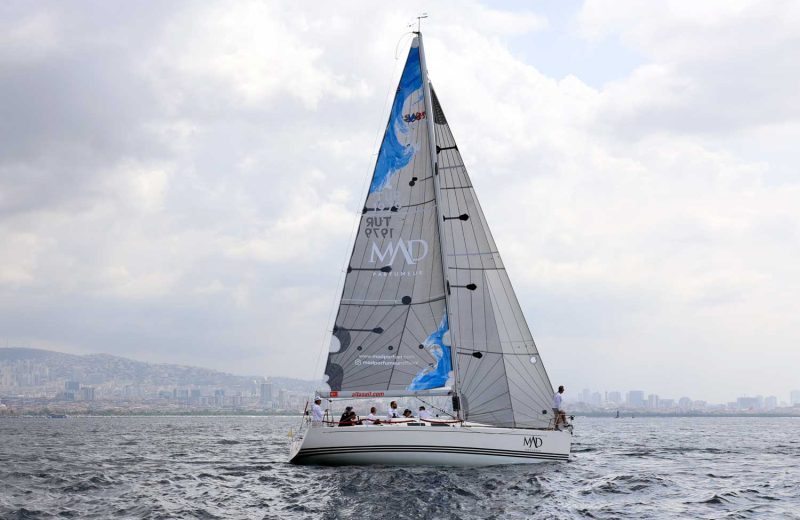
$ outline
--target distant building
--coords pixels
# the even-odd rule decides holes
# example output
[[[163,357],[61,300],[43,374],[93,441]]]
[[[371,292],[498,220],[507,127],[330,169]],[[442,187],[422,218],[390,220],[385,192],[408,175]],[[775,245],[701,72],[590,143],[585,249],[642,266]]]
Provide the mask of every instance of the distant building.
[[[65,384],[65,391],[68,392],[78,392],[80,388],[80,383],[77,381],[66,381]]]
[[[261,406],[268,407],[273,400],[272,391],[273,391],[273,387],[271,382],[265,382],[260,385],[260,402]]]
[[[616,391],[612,391],[607,393],[607,400],[609,403],[620,404],[622,403],[622,397],[620,392]]]
[[[190,402],[194,404],[199,404],[200,399],[202,395],[201,390],[199,389],[192,389],[190,392]]]
[[[214,391],[214,404],[217,406],[224,406],[225,402],[225,391],[222,389],[218,389]]]
[[[136,387],[131,385],[127,385],[123,387],[123,396],[128,399],[138,397],[140,393],[138,387]]]
[[[791,406],[800,405],[800,390],[792,390],[790,393],[790,402]]]
[[[659,406],[659,399],[657,394],[649,394],[648,397],[647,403],[647,407],[651,409],[657,409]]]
[[[628,392],[628,400],[627,404],[632,407],[644,407],[645,403],[644,392],[639,390],[633,390]]]
[[[688,397],[681,397],[678,402],[678,407],[683,410],[688,410],[692,408],[692,402],[690,398]]]
[[[288,407],[288,395],[286,389],[281,388],[279,391],[278,395],[278,399],[280,408],[284,409]]]
[[[91,387],[83,386],[80,390],[79,394],[81,401],[95,401],[95,388]]]
[[[764,409],[767,410],[773,410],[778,407],[778,400],[776,396],[769,396],[765,398],[764,403]]]
[[[667,410],[674,409],[675,407],[675,400],[673,399],[659,399],[658,404],[658,408]]]
[[[756,397],[741,397],[737,398],[736,404],[736,408],[740,410],[758,410],[762,408],[763,398],[760,396]]]
[[[591,402],[591,393],[590,389],[583,389],[581,394],[580,401],[586,404],[590,404]]]

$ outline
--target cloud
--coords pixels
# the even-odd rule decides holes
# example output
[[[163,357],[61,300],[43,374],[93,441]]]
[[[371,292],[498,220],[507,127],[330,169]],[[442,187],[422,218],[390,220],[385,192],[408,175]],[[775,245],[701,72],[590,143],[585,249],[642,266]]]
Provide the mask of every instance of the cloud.
[[[306,9],[302,4],[240,1],[234,3],[105,5],[78,11],[65,4],[18,5],[0,12],[0,233],[0,325],[11,341],[82,351],[105,351],[148,360],[204,364],[233,371],[311,377],[318,353],[327,347],[330,306],[351,246],[349,240],[405,53],[405,30],[423,3],[398,8],[346,2]],[[573,387],[626,388],[647,385],[658,393],[681,392],[682,385],[664,373],[697,379],[714,359],[724,359],[730,373],[745,373],[755,344],[765,358],[781,357],[784,367],[800,360],[789,348],[799,339],[793,325],[800,246],[796,143],[798,135],[797,71],[789,65],[794,54],[797,14],[794,4],[708,3],[688,9],[682,2],[659,5],[589,0],[572,17],[588,43],[616,38],[644,60],[632,73],[603,86],[589,86],[573,75],[553,79],[514,51],[522,33],[558,39],[548,18],[535,12],[492,8],[477,2],[445,2],[430,8],[425,43],[431,76],[552,377]],[[739,391],[761,392],[759,385],[730,382],[720,373],[696,397],[724,400]],[[771,393],[787,390],[794,376],[777,371]],[[597,55],[613,66],[615,55]]]
[[[677,1],[664,2],[654,5],[634,1],[616,2],[588,0],[577,18],[586,37],[601,39],[612,33],[651,60],[631,76],[610,86],[606,94],[609,99],[606,117],[630,132],[670,129],[685,133],[712,133],[721,134],[745,131],[753,126],[782,124],[800,117],[800,103],[794,94],[800,86],[800,73],[793,63],[800,24],[800,8],[795,2],[777,2],[767,6],[760,2],[708,2],[698,5]]]

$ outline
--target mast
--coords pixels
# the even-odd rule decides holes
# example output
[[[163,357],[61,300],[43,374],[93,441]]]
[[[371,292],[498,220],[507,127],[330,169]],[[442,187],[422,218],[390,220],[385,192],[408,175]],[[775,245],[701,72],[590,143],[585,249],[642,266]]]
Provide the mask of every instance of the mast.
[[[418,31],[414,31],[419,41],[420,65],[423,83],[424,99],[427,117],[425,118],[429,134],[430,158],[434,184],[435,210],[438,229],[442,275],[445,283],[445,312],[448,322],[448,331],[451,332],[450,307],[450,296],[444,231],[443,220],[440,210],[441,191],[438,173],[438,165],[437,148],[434,128],[432,100],[424,49],[422,34],[418,26]],[[450,342],[451,364],[454,376],[452,390],[454,398],[454,403],[458,404],[455,416],[459,419],[463,419],[458,388],[458,367],[456,356],[455,335],[450,332]]]

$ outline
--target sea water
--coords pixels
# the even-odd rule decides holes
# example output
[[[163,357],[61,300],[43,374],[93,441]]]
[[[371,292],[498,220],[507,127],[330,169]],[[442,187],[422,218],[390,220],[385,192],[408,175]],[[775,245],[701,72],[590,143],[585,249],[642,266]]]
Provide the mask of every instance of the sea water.
[[[324,467],[288,465],[288,430],[299,422],[299,417],[71,417],[64,419],[0,418],[0,518],[199,518],[203,519],[382,518],[396,519],[483,518],[800,518],[800,418],[577,418],[570,462],[481,468],[412,467]]]

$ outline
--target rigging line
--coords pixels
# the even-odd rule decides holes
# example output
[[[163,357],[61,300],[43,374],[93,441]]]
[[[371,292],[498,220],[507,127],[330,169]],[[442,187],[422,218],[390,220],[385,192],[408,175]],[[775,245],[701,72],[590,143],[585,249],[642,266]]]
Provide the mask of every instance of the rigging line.
[[[316,378],[319,373],[324,380],[324,375],[320,371],[323,359],[327,357],[328,350],[325,346],[326,339],[330,342],[329,336],[332,329],[332,321],[334,324],[337,317],[333,315],[338,313],[337,301],[341,296],[346,280],[346,274],[343,269],[339,277],[328,317],[323,332],[320,351],[315,365],[313,377]],[[396,55],[387,87],[382,109],[380,113],[382,115],[388,112],[388,107],[393,99],[397,88],[391,88],[395,83],[394,78],[397,73],[397,67],[399,63],[399,59]],[[355,240],[361,221],[360,215],[355,221],[349,234],[350,239],[345,245],[345,261],[349,262],[352,255],[352,250],[355,246]],[[360,192],[361,196],[359,200],[366,200],[365,194],[374,173],[374,168],[370,159],[365,168],[366,172],[363,177],[362,186]],[[385,128],[382,132],[378,123],[372,146],[370,150],[370,158],[378,141],[385,133]],[[348,247],[352,242],[353,248]]]
[[[433,404],[426,401],[421,397],[417,396],[415,396],[418,400],[427,405],[431,408],[443,413],[444,414],[452,418],[455,418],[455,415],[445,410],[438,407]]]

